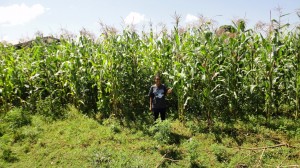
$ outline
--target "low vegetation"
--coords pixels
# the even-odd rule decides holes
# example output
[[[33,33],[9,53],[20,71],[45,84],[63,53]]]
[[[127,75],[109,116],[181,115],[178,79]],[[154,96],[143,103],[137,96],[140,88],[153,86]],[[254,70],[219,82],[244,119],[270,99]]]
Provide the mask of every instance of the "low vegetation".
[[[250,117],[243,121],[239,120],[235,122],[225,122],[215,119],[212,127],[208,128],[206,122],[200,121],[191,121],[184,123],[170,117],[167,121],[153,123],[149,114],[144,114],[145,120],[130,121],[123,121],[112,117],[101,121],[87,116],[78,111],[75,107],[70,106],[63,112],[64,118],[52,121],[42,115],[24,115],[28,113],[18,109],[11,109],[0,123],[0,167],[299,167],[300,149],[299,143],[300,137],[300,121],[278,118],[266,125],[263,117]]]

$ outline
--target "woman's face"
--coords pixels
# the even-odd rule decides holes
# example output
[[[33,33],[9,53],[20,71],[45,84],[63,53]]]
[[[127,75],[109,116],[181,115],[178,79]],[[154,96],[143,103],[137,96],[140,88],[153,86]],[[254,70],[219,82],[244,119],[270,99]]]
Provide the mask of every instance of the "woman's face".
[[[158,87],[161,83],[161,81],[159,77],[155,77],[155,83]]]

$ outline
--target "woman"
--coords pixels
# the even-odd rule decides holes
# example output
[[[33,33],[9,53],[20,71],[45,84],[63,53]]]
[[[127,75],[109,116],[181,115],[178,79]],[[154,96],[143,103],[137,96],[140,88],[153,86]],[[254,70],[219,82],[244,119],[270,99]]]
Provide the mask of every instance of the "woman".
[[[172,93],[172,89],[171,88],[167,88],[164,84],[161,83],[161,79],[159,75],[156,75],[155,78],[155,84],[151,86],[150,91],[149,89],[150,105],[150,110],[153,112],[154,116],[154,120],[156,120],[160,114],[161,120],[165,120],[166,112],[166,103],[165,96],[168,94]]]

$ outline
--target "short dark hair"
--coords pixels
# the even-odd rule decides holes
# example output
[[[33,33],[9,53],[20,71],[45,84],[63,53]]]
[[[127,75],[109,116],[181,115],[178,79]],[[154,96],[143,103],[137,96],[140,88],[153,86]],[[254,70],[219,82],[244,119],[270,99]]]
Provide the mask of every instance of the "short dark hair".
[[[161,75],[160,74],[156,74],[154,78],[154,79],[158,78],[161,79]]]

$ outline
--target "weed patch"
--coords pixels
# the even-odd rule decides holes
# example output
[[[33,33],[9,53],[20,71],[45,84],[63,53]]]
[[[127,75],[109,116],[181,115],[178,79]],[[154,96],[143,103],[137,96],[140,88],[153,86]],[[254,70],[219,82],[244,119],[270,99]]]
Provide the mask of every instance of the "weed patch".
[[[227,123],[215,120],[209,131],[205,127],[205,122],[198,121],[194,123],[190,122],[183,123],[177,120],[171,120],[159,121],[154,124],[140,124],[135,128],[131,122],[123,123],[119,120],[112,117],[107,119],[103,119],[101,123],[96,120],[85,115],[72,106],[68,106],[67,110],[64,118],[49,121],[45,120],[44,116],[39,114],[29,114],[22,117],[22,110],[13,110],[3,118],[0,124],[1,128],[0,145],[0,167],[121,167],[265,167],[269,166],[273,167],[293,165],[299,165],[299,134],[297,129],[289,130],[296,127],[290,121],[281,127],[275,128],[266,126],[264,122],[253,118],[247,121],[242,121]],[[23,122],[18,122],[14,120],[19,118]]]

